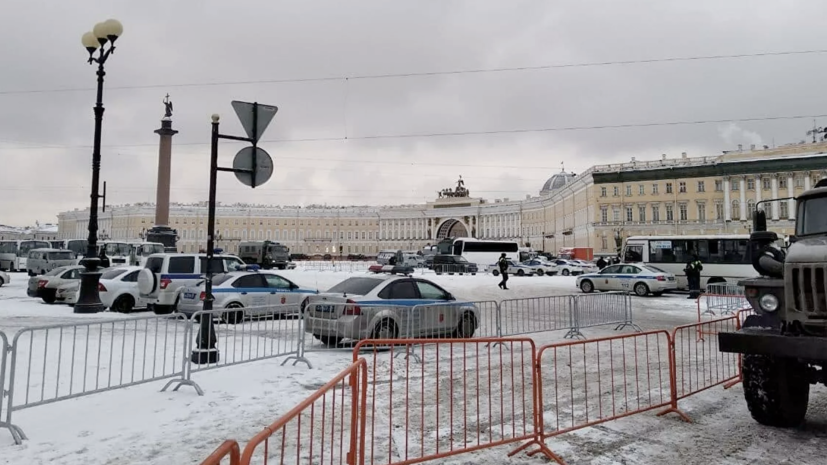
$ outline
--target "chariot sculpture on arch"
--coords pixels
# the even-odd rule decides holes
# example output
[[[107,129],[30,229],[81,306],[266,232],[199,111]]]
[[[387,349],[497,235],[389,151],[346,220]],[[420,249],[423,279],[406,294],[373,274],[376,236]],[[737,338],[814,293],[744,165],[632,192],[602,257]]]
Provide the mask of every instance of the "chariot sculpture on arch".
[[[462,198],[470,196],[470,191],[464,187],[464,182],[460,176],[458,180],[456,189],[448,188],[443,189],[440,191],[438,191],[438,198],[456,198],[460,197]]]

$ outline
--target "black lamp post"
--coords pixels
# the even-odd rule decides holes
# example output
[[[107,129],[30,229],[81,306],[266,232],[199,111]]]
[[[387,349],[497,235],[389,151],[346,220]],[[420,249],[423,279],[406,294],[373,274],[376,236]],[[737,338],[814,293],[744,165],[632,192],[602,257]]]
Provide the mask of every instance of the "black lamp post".
[[[88,235],[87,252],[81,263],[86,269],[81,275],[81,281],[78,299],[74,309],[74,313],[96,313],[104,310],[97,290],[101,273],[97,270],[100,262],[97,251],[98,229],[97,219],[99,194],[99,181],[101,154],[101,129],[104,110],[103,103],[104,64],[115,50],[115,42],[122,34],[123,28],[120,22],[112,19],[94,25],[93,31],[85,33],[82,37],[82,44],[89,53],[88,64],[98,63],[96,103],[94,109],[95,120],[93,154],[92,159],[92,185]]]

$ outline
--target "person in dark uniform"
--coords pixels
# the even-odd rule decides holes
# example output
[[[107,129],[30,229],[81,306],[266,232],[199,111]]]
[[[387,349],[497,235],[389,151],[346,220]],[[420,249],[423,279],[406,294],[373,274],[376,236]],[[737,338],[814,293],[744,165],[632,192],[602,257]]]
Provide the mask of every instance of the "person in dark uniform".
[[[598,262],[597,260],[596,264],[600,270],[604,269],[607,265],[607,263],[604,259],[603,257],[599,257]]]
[[[687,279],[690,293],[688,299],[697,299],[700,294],[700,277],[703,266],[697,254],[693,254],[692,259],[686,263],[685,272]]]
[[[111,264],[109,259],[105,252],[105,246],[104,246],[100,248],[99,258],[100,260],[100,266],[104,268],[108,268]]]
[[[505,253],[502,253],[498,261],[498,267],[500,272],[502,276],[502,280],[498,285],[501,289],[508,290],[507,285],[508,275],[507,271],[508,271],[509,264]]]

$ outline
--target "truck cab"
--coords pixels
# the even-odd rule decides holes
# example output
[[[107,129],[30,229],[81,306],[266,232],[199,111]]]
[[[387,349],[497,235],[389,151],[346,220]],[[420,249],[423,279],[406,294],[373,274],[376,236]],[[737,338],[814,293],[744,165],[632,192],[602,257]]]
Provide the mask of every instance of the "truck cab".
[[[810,384],[827,383],[825,368],[827,364],[827,179],[823,179],[796,199],[796,229],[786,253],[772,244],[779,239],[775,233],[766,230],[766,215],[760,210],[755,211],[753,231],[750,237],[753,266],[760,276],[739,282],[755,314],[748,316],[739,331],[718,333],[719,351],[742,354],[742,367],[744,396],[753,419],[762,424],[779,427],[791,427],[799,425],[804,419],[808,406]]]

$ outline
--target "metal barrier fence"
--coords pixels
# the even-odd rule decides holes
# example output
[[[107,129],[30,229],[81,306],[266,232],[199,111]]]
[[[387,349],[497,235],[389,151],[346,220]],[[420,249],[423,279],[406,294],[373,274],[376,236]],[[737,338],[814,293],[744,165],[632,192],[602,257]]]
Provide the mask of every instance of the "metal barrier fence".
[[[539,332],[563,330],[574,328],[573,301],[575,296],[564,295],[521,299],[508,299],[500,302],[500,324],[501,332],[497,335],[501,337],[520,335]]]
[[[742,309],[750,308],[750,305],[745,296],[744,288],[735,284],[727,283],[715,283],[708,284],[706,293],[700,295],[697,300],[698,308],[698,321],[701,321],[701,316],[704,315],[720,316],[733,314]]]
[[[274,463],[343,464],[354,465],[364,463],[356,458],[363,456],[365,437],[358,433],[365,430],[365,416],[360,414],[366,410],[367,368],[365,359],[356,361],[301,403],[250,440],[243,451],[240,463],[246,465],[253,463],[267,465],[272,458]]]
[[[541,440],[568,432],[651,410],[672,405],[671,382],[670,334],[666,331],[660,330],[642,333],[547,345],[540,348],[537,357],[538,403],[541,407],[539,429]],[[529,442],[512,452],[512,455],[530,446],[540,444]]]
[[[240,445],[234,440],[227,440],[219,446],[216,450],[201,463],[201,465],[222,465],[223,460],[229,458],[229,465],[240,465]]]
[[[738,354],[718,351],[718,332],[732,332],[740,328],[737,315],[732,317],[685,325],[677,327],[672,331],[673,351],[673,361],[674,393],[676,401],[718,385],[730,383],[740,379],[740,360]]]
[[[192,374],[212,369],[271,358],[287,356],[282,365],[293,359],[295,363],[304,362],[311,368],[311,363],[301,355],[302,340],[304,336],[302,329],[299,304],[284,304],[204,311],[198,311],[192,315],[191,321],[195,323],[191,330],[187,341],[186,362],[187,369],[183,380],[174,380],[169,383],[178,383],[176,390],[182,385],[192,386],[202,396],[204,392],[197,383],[192,380]],[[200,364],[190,356],[194,349],[217,349],[217,360],[206,359]],[[212,325],[202,325],[201,320],[206,317],[214,320]],[[204,328],[208,329],[206,334],[201,334]]]
[[[573,324],[569,333],[570,337],[585,337],[580,330],[584,328],[615,324],[615,330],[619,330],[629,326],[638,332],[642,331],[640,327],[633,323],[632,308],[632,296],[627,293],[601,293],[599,294],[587,294],[574,296]]]
[[[363,437],[365,437],[364,464],[410,464],[537,438],[538,407],[535,392],[535,346],[531,339],[480,338],[476,339],[445,339],[379,340],[361,341],[353,350],[353,359],[367,359],[368,379]],[[398,348],[406,352],[408,347],[422,359],[422,364],[410,364],[410,358],[400,362],[393,356]]]
[[[308,271],[330,271],[353,272],[358,272],[367,271],[371,265],[376,265],[376,262],[363,262],[341,261],[296,261],[296,269]]]
[[[11,423],[10,406],[8,406],[9,412],[5,420],[2,415],[3,411],[3,404],[7,395],[11,392],[12,388],[6,385],[6,372],[8,358],[8,354],[11,350],[11,346],[9,345],[8,338],[4,332],[0,331],[0,351],[3,351],[0,355],[0,429],[4,428],[9,430],[16,444],[20,444],[23,440],[27,438],[23,430]]]
[[[12,415],[14,411],[67,399],[168,378],[184,378],[186,371],[185,351],[189,325],[182,315],[152,316],[112,321],[56,325],[21,329],[14,337],[9,372],[8,404],[5,422],[17,444],[26,438],[21,429],[13,425]]]

